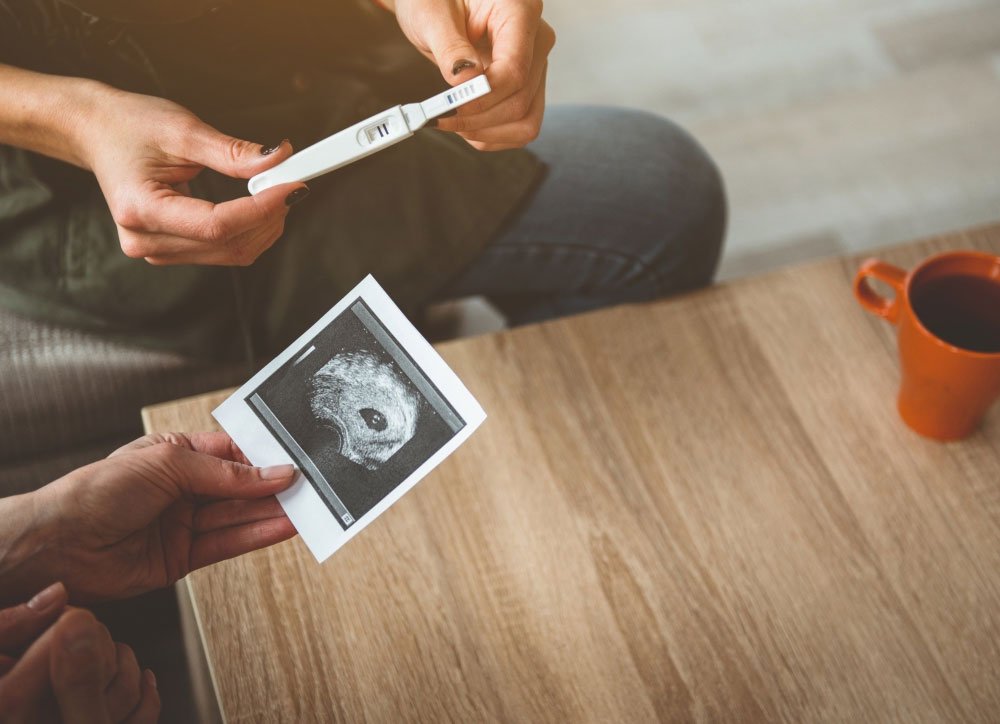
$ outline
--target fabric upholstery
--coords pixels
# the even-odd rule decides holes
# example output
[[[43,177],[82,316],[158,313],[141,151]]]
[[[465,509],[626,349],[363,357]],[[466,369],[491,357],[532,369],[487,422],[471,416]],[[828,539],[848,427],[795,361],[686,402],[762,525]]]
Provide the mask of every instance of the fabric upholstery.
[[[238,384],[246,379],[249,371],[242,365],[205,363],[173,354],[137,348],[105,340],[96,335],[34,321],[0,310],[0,496],[36,488],[73,468],[99,458],[126,441],[142,434],[140,410],[143,406]]]

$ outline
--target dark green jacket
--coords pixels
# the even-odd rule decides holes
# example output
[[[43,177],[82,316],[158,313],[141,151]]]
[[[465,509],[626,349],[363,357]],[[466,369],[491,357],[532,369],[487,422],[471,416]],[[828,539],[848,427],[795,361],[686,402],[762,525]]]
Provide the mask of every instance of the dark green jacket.
[[[540,176],[539,163],[526,151],[479,154],[454,135],[427,130],[399,145],[311,183],[311,196],[290,213],[284,236],[251,267],[242,270],[204,267],[154,267],[122,255],[112,220],[94,178],[81,170],[17,149],[0,146],[0,305],[26,315],[90,329],[136,342],[203,356],[235,356],[251,343],[258,358],[274,353],[306,328],[366,273],[372,273],[405,309],[416,310],[483,248]],[[363,0],[243,0],[239,2],[126,2],[122,0],[0,0],[0,62],[52,73],[96,78],[120,87],[176,100],[226,133],[267,144],[289,137],[298,149],[388,106],[422,99],[445,87],[436,69],[408,45],[389,16]],[[245,194],[245,183],[206,172],[193,185],[196,194],[217,201]]]

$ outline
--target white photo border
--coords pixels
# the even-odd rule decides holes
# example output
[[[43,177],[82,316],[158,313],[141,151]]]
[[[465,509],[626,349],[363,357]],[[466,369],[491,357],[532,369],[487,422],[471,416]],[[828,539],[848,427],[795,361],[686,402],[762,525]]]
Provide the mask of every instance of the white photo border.
[[[266,381],[289,361],[304,353],[312,340],[344,313],[349,311],[360,301],[424,379],[464,424],[433,454],[361,517],[345,526],[338,520],[329,504],[301,473],[290,488],[277,496],[286,513],[317,560],[322,562],[387,509],[465,441],[485,419],[485,412],[460,380],[433,348],[406,318],[373,277],[368,276],[302,335],[213,411],[213,416],[255,466],[266,466],[297,462],[263,422],[249,400]],[[403,370],[413,379],[411,370]]]

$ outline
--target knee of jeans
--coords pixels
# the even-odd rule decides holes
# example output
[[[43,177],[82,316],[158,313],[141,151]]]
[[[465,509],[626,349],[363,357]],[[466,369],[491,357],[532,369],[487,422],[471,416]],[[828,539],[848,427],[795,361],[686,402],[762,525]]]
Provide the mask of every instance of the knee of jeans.
[[[710,284],[715,276],[724,246],[728,222],[728,202],[723,178],[717,166],[705,150],[699,145],[699,160],[692,184],[694,191],[690,201],[686,206],[686,216],[684,225],[675,228],[674,235],[682,235],[683,252],[679,255],[680,261],[672,270],[673,286],[676,291],[698,288]]]
[[[708,285],[714,279],[724,244],[728,219],[728,204],[724,181],[718,167],[708,152],[690,133],[668,120],[661,119],[663,136],[669,135],[674,157],[674,172],[664,181],[662,204],[658,218],[660,226],[657,236],[660,246],[651,263],[660,278],[664,294],[685,291]]]
[[[631,232],[642,237],[631,241],[632,250],[643,263],[627,285],[646,290],[643,294],[660,296],[690,290],[709,284],[714,277],[722,251],[727,224],[727,198],[722,175],[708,151],[686,130],[666,118],[644,111],[613,108],[587,108],[585,114],[574,108],[558,109],[581,124],[587,123],[587,133],[594,133],[590,127],[599,127],[601,139],[617,138],[619,159],[629,171],[632,180],[624,182],[631,201],[622,206],[632,215]]]

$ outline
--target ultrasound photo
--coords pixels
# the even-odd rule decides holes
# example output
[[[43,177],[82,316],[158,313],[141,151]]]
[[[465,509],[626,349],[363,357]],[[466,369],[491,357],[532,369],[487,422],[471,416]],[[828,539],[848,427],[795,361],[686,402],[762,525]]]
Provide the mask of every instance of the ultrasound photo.
[[[345,530],[367,513],[466,426],[465,421],[362,298],[356,299],[244,398],[263,425],[273,434]]]
[[[486,413],[459,378],[370,275],[213,411],[213,416],[253,465],[262,467],[292,463],[300,470],[291,486],[275,496],[316,560],[324,561],[376,519],[461,446],[486,419]]]

